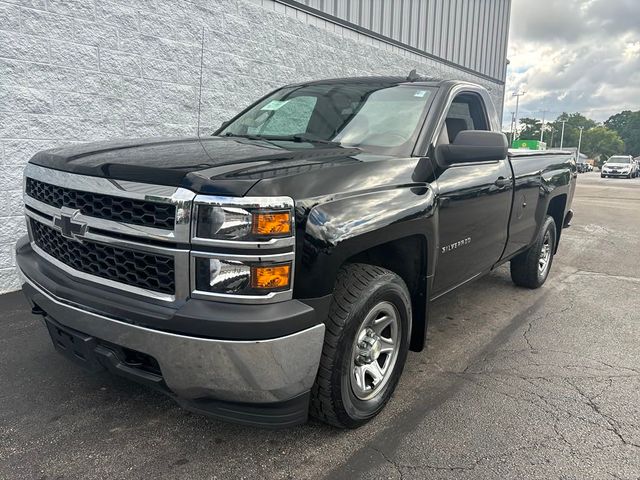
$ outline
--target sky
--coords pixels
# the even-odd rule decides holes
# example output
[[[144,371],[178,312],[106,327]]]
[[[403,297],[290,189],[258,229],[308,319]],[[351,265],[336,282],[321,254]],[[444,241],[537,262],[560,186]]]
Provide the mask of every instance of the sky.
[[[527,91],[520,99],[519,118],[526,117],[543,118],[542,110],[547,110],[546,119],[554,120],[563,112],[581,112],[586,116],[600,122],[623,110],[640,110],[640,0],[512,0],[512,7],[508,58],[509,62],[505,93],[504,125],[507,129],[511,121],[511,112],[515,111],[515,98],[511,95],[516,91]]]

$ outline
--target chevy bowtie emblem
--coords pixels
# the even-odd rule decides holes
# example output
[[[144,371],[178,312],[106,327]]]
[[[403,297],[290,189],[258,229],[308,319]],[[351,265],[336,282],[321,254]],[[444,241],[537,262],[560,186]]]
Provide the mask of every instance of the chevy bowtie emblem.
[[[63,236],[71,240],[80,241],[86,232],[87,228],[87,224],[86,223],[75,220],[75,218],[81,211],[70,209],[63,207],[62,212],[58,215],[54,215],[53,222],[54,226],[60,231]]]

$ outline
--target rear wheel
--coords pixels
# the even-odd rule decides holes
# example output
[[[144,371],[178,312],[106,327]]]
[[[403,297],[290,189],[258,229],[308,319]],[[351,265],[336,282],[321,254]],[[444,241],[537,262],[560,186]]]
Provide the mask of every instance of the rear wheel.
[[[534,289],[538,288],[544,284],[548,276],[552,263],[557,239],[555,222],[551,216],[547,216],[541,228],[536,241],[528,250],[513,258],[510,263],[511,278],[516,285]]]
[[[355,428],[365,423],[377,415],[391,398],[402,372],[408,351],[411,315],[410,297],[404,281],[393,272],[379,267],[362,264],[350,264],[342,268],[337,279],[334,298],[326,324],[325,341],[318,374],[312,393],[310,414],[327,423],[340,427]]]

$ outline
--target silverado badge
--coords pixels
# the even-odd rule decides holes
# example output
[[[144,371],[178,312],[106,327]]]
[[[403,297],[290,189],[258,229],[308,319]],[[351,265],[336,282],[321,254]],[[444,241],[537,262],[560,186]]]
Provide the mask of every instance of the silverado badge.
[[[468,237],[464,239],[445,246],[441,247],[441,251],[442,253],[446,253],[456,249],[462,246],[467,245],[471,243],[471,237]]]

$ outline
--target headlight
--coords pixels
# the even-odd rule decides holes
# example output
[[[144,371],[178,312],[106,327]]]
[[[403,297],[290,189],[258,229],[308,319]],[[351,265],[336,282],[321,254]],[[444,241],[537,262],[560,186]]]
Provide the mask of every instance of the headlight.
[[[207,238],[211,239],[215,238],[231,240],[246,238],[252,230],[252,214],[244,209],[231,207],[198,205],[197,209],[196,232],[196,237],[201,238]]]
[[[289,199],[270,199],[267,205],[261,204],[255,199],[240,199],[235,199],[234,204],[198,203],[196,198],[196,208],[194,236],[194,243],[201,243],[200,241],[214,240],[250,242],[264,242],[272,239],[292,237],[294,232],[293,202]]]
[[[259,296],[265,296],[271,293],[287,291],[291,288],[291,279],[293,266],[292,261],[284,261],[266,262],[258,260],[254,261],[249,259],[235,260],[219,258],[212,258],[196,253],[194,258],[195,284],[196,292],[225,295],[233,295],[254,297]]]
[[[197,258],[196,262],[196,266],[198,273],[196,279],[196,286],[198,290],[209,291],[216,291],[222,293],[234,293],[246,289],[250,283],[250,277],[251,268],[241,262],[227,261],[216,259]]]

